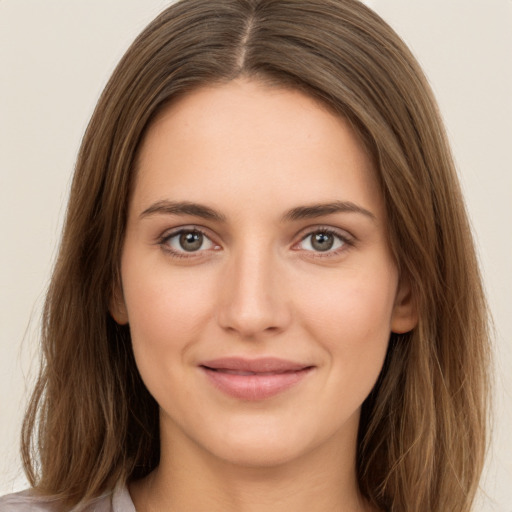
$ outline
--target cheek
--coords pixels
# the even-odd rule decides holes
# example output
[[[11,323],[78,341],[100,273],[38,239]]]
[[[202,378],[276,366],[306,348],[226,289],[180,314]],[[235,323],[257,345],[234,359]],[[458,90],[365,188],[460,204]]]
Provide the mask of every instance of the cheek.
[[[332,378],[343,380],[342,387],[361,391],[365,394],[369,392],[381,370],[387,349],[391,330],[390,325],[394,302],[396,283],[394,272],[364,275],[354,271],[353,275],[331,280],[330,284],[323,287],[309,287],[309,294],[297,293],[296,296],[308,297],[302,303],[300,310],[303,326],[316,341],[322,346],[330,364],[333,368]]]
[[[142,265],[132,265],[128,259],[125,267],[131,270],[123,274],[123,292],[128,315],[134,351],[141,353],[141,357],[159,360],[165,351],[182,351],[197,338],[205,321],[211,317],[210,310],[211,302],[205,298],[211,295],[208,285],[209,279],[200,279],[185,272],[178,272],[163,263],[146,268]]]
[[[363,275],[354,271],[353,275],[337,276],[326,279],[325,284],[320,281],[315,284],[304,283],[304,289],[296,291],[295,296],[302,298],[300,307],[301,313],[307,324],[317,329],[324,330],[329,338],[346,334],[347,341],[351,339],[367,340],[371,342],[371,334],[384,331],[389,335],[396,288],[396,280],[393,276],[387,277],[383,274]]]
[[[147,388],[161,406],[171,410],[176,397],[168,391],[174,389],[180,389],[180,396],[185,402],[194,400],[190,390],[181,383],[186,379],[186,371],[190,350],[200,337],[205,321],[210,318],[209,303],[205,298],[208,294],[206,282],[181,275],[174,269],[170,270],[165,263],[160,265],[151,265],[146,268],[142,265],[127,265],[125,269],[131,269],[123,275],[123,290],[127,309],[134,355],[138,370]]]

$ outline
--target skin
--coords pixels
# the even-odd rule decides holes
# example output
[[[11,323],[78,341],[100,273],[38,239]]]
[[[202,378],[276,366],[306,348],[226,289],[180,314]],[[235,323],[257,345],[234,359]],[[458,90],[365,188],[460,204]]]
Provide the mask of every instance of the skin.
[[[129,207],[127,229],[121,264],[122,288],[110,307],[117,322],[130,324],[135,356],[142,378],[161,408],[161,465],[148,477],[129,487],[137,510],[280,511],[371,510],[358,493],[355,472],[356,439],[361,405],[374,385],[382,367],[391,331],[406,332],[417,322],[408,287],[401,282],[387,242],[385,207],[368,154],[346,122],[303,93],[269,86],[249,79],[238,79],[226,84],[202,88],[178,100],[160,115],[148,131],[139,156],[136,183]],[[213,386],[198,367],[201,361],[234,355],[250,359],[266,356],[283,358],[314,367],[296,386],[265,400],[247,401],[228,396]],[[345,201],[366,211],[340,211],[294,220],[282,216],[295,207]],[[200,203],[218,212],[223,220],[167,211],[158,208],[165,201]],[[185,252],[175,231],[198,228],[206,235],[199,250]],[[320,252],[310,236],[328,229],[336,234],[324,234],[334,247]]]

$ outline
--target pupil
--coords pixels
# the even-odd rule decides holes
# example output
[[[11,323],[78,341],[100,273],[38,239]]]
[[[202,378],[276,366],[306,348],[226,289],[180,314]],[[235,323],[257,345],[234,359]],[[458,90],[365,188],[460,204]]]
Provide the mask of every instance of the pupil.
[[[195,251],[201,248],[203,241],[203,234],[196,232],[189,232],[181,234],[180,239],[180,244],[182,248],[186,251],[190,252]]]
[[[334,239],[333,235],[326,233],[318,233],[313,236],[312,245],[316,250],[321,251],[326,251],[332,248],[334,244]]]

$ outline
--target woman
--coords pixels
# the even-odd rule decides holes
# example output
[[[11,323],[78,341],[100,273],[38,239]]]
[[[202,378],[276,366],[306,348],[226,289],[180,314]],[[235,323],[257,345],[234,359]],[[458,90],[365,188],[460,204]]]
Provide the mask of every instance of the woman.
[[[122,60],[98,103],[79,154],[59,258],[46,302],[42,370],[24,425],[24,461],[35,494],[4,498],[6,505],[54,510],[88,506],[110,510],[348,510],[469,511],[484,460],[488,345],[485,304],[468,224],[449,151],[432,95],[417,63],[394,32],[370,10],[355,1],[225,1],[185,0],[168,8],[138,38]]]

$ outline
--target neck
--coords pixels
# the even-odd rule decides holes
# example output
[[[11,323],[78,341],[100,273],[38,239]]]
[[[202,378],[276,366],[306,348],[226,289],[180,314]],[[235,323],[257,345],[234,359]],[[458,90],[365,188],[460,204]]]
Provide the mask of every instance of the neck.
[[[144,512],[206,510],[210,512],[290,512],[323,512],[327,511],[360,512],[372,510],[359,494],[355,469],[355,440],[351,439],[342,444],[336,439],[293,460],[266,466],[251,466],[218,459],[195,444],[183,440],[163,443],[160,466],[146,478],[132,484],[130,490],[137,512]]]

